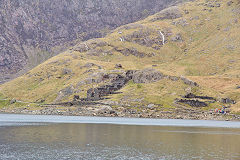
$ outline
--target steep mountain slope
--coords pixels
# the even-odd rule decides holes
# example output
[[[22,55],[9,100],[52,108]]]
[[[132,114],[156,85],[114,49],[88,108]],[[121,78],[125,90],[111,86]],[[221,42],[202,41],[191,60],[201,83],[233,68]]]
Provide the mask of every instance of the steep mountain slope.
[[[40,0],[1,0],[0,5],[0,83],[5,79],[14,75],[23,69],[27,70],[48,59],[57,53],[61,52],[69,46],[75,44],[74,40],[86,40],[92,38],[100,37],[104,35],[110,30],[115,28],[121,25],[133,22],[159,11],[166,7],[171,5],[177,2],[177,0],[119,0],[112,1],[110,0],[103,0],[99,1],[93,0]]]
[[[141,21],[120,27],[108,34],[105,38],[95,39],[80,43],[61,54],[50,59],[32,70],[23,76],[5,84],[0,86],[1,97],[14,98],[23,101],[41,103],[57,103],[71,101],[72,99],[79,100],[79,95],[82,101],[100,100],[101,103],[110,104],[117,109],[122,108],[133,108],[134,113],[141,112],[145,112],[155,116],[162,113],[169,112],[176,114],[185,107],[189,109],[204,111],[208,112],[213,109],[223,106],[230,107],[232,112],[240,112],[240,81],[239,44],[240,40],[238,35],[240,28],[239,15],[240,17],[240,6],[238,0],[233,1],[223,0],[216,1],[206,0],[197,0],[166,9]],[[191,115],[196,113],[191,110]],[[110,99],[101,99],[106,97]]]

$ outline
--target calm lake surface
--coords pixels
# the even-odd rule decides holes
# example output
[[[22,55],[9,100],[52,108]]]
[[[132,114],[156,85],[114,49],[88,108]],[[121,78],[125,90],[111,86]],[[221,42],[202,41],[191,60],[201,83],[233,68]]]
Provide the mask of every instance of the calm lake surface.
[[[30,159],[37,160],[45,160],[49,159],[60,160],[86,160],[106,160],[110,159],[117,160],[156,160],[160,159],[167,160],[205,159],[240,160],[240,122],[204,121],[180,120],[133,119],[125,118],[108,118],[86,117],[45,116],[18,115],[4,114],[0,114],[0,159],[19,160],[26,160]]]

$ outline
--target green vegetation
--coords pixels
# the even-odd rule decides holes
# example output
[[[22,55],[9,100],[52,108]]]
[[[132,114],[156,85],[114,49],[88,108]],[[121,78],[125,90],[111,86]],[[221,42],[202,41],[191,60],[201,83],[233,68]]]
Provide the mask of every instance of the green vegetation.
[[[10,101],[8,100],[0,100],[0,110],[2,108],[10,105]]]

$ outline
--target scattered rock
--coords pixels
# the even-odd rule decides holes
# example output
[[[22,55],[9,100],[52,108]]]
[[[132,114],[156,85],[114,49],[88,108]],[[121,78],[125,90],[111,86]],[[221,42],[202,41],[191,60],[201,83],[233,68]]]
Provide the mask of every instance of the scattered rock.
[[[212,8],[219,7],[222,5],[219,3],[214,3],[210,2],[205,4],[204,5],[204,6]]]
[[[227,4],[229,6],[231,6],[233,3],[233,1],[228,1]]]
[[[219,101],[222,103],[229,104],[236,104],[236,101],[233,100],[229,98],[223,98]]]
[[[86,68],[91,68],[97,64],[91,63],[87,63],[83,66]]]
[[[216,7],[221,7],[221,4],[220,3],[216,3],[215,6]]]
[[[149,104],[147,107],[147,108],[152,109],[153,109],[155,105],[153,104]]]
[[[200,19],[199,16],[196,16],[192,18],[195,20],[199,20]]]
[[[68,75],[72,73],[72,70],[67,68],[63,68],[65,69],[62,69],[62,75]]]
[[[74,88],[71,84],[71,86],[69,86],[65,88],[60,91],[59,92],[57,97],[55,101],[55,102],[59,102],[60,101],[64,98],[73,94],[74,92]]]
[[[100,90],[97,88],[92,88],[88,90],[87,93],[87,99],[90,100],[94,100],[92,101],[99,100],[100,100]]]
[[[222,30],[226,32],[230,30],[231,28],[229,26],[224,29]]]
[[[97,81],[93,78],[88,78],[86,79],[85,80],[85,84],[91,84],[96,82]]]
[[[79,44],[79,45],[74,47],[73,50],[76,51],[83,53],[81,52],[87,52],[89,49],[87,45],[83,43]]]
[[[231,44],[229,44],[225,46],[227,49],[232,51],[236,49],[236,46]]]
[[[233,59],[232,59],[227,62],[229,63],[235,63],[237,61]]]
[[[226,108],[225,111],[226,113],[230,113],[231,111],[231,109],[230,108]]]
[[[116,64],[115,67],[117,69],[122,69],[123,68],[121,64]]]
[[[80,99],[79,95],[74,95],[73,101],[76,101]]]
[[[92,63],[86,63],[85,65],[80,68],[87,68],[98,67],[98,69],[102,69],[102,67],[96,64]]]
[[[140,52],[135,48],[125,48],[123,49],[115,48],[116,51],[121,53],[126,56],[130,56],[131,55],[142,58],[146,57],[146,54],[142,52]]]
[[[12,99],[10,102],[10,104],[12,104],[16,103],[16,99]]]
[[[183,41],[182,37],[180,33],[176,34],[176,36],[172,37],[171,40],[175,42],[182,42]]]
[[[108,43],[104,41],[97,39],[90,39],[92,40],[87,42],[81,43],[73,48],[74,51],[83,52],[85,52],[92,51],[98,47],[102,47],[108,45]]]
[[[96,39],[97,43],[93,43],[95,44],[95,47],[103,47],[108,45],[108,43],[104,41],[102,41],[98,39]]]
[[[45,99],[39,98],[41,99],[36,100],[36,103],[41,103],[45,102]]]
[[[188,10],[184,10],[185,15],[186,14],[189,14],[189,11]]]
[[[177,119],[184,119],[181,115],[177,115],[176,118]]]
[[[189,24],[187,20],[188,19],[183,18],[172,22],[173,25],[181,25],[183,27],[187,26]]]
[[[174,76],[168,76],[168,80],[169,79],[172,81],[177,81],[181,78]]]
[[[115,113],[111,107],[112,106],[105,105],[103,105],[99,107],[98,112],[98,113],[102,114],[106,113],[109,114],[113,114],[113,111]]]
[[[134,31],[134,32],[125,36],[124,39],[125,40],[128,42],[131,42],[136,43],[143,46],[151,47],[157,50],[159,50],[163,44],[164,43],[162,37],[163,36],[159,33],[160,32],[147,27],[146,28],[138,30],[139,31]],[[156,37],[152,37],[151,34],[155,32],[157,32],[158,36]],[[165,31],[166,29],[163,31],[162,32],[164,33],[165,37],[168,37],[167,31]]]
[[[195,95],[191,93],[188,94],[183,97],[186,98],[196,98],[196,95]]]
[[[198,84],[197,83],[182,76],[180,77],[183,82],[188,85],[193,86],[198,86]]]

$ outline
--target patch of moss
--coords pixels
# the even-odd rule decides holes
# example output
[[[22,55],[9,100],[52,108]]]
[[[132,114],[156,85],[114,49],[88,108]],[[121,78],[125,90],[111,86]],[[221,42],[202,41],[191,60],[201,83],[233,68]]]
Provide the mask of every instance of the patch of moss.
[[[10,105],[10,101],[8,100],[0,100],[0,108],[2,108],[6,107]]]
[[[4,99],[4,96],[1,92],[0,95],[0,99]]]

